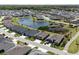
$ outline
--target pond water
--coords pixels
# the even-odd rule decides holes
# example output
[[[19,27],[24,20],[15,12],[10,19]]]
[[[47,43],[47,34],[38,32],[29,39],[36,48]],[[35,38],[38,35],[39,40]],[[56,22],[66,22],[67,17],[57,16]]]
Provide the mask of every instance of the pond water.
[[[30,27],[33,28],[37,28],[43,26],[48,26],[50,24],[47,22],[33,22],[33,20],[28,18],[20,18],[20,20],[18,21],[21,25],[25,25]]]

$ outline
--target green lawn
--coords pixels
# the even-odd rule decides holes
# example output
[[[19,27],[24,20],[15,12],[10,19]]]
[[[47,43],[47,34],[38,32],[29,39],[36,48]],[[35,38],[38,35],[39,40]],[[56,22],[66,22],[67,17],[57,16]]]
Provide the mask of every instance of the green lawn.
[[[24,38],[31,41],[35,41],[35,38],[33,37],[26,37],[28,38]]]
[[[73,37],[77,32],[76,33],[76,28],[70,28],[68,29],[72,32],[71,37]]]
[[[40,44],[44,44],[45,42],[45,40],[41,40]]]
[[[32,17],[33,22],[34,21],[37,21],[37,18],[36,17]]]
[[[59,44],[59,46],[51,44],[50,47],[56,48],[60,50],[63,50],[65,48],[61,46]]]
[[[72,42],[68,49],[69,54],[70,53],[74,53],[73,54],[78,52],[79,50],[79,45],[77,45],[79,42],[79,37],[78,35],[77,39]]]
[[[3,23],[0,23],[0,25],[3,25]]]
[[[16,22],[19,21],[19,18],[15,17],[12,18],[12,23],[17,24]]]
[[[17,33],[16,32],[15,37],[18,37],[22,35]]]
[[[55,55],[55,53],[50,51],[47,51],[47,53],[51,55]]]
[[[10,30],[7,32],[12,33],[12,31]]]

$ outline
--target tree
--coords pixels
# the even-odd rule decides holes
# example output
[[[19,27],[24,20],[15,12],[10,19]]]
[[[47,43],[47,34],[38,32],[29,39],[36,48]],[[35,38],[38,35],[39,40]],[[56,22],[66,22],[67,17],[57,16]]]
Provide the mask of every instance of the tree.
[[[0,53],[4,53],[5,51],[6,50],[2,49],[1,48]]]
[[[50,28],[47,26],[43,26],[38,28],[40,30],[48,30]]]

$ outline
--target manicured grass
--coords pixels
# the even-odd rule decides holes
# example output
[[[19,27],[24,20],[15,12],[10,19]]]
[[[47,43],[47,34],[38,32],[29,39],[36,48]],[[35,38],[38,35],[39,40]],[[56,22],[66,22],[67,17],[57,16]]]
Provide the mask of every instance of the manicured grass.
[[[27,37],[26,39],[28,40],[35,41],[35,38],[33,37]]]
[[[37,49],[38,49],[37,45],[36,47],[33,47]]]
[[[32,17],[33,22],[34,21],[37,21],[37,18],[36,17]]]
[[[0,25],[3,25],[3,23],[0,23]]]
[[[69,54],[70,53],[74,53],[73,54],[78,52],[79,50],[79,45],[77,45],[77,41],[79,44],[79,37],[78,35],[77,39],[72,42],[68,49]]]
[[[18,37],[22,35],[17,33],[13,36]]]
[[[70,39],[76,34],[79,29],[77,29],[77,32],[75,27],[68,26],[70,25],[66,25],[63,27],[68,29],[70,33],[68,39]]]
[[[59,44],[59,46],[51,44],[50,47],[56,48],[60,50],[63,50],[65,48],[61,46]]]
[[[47,51],[47,53],[51,55],[55,55],[55,53],[50,51]]]
[[[7,32],[12,33],[12,31],[10,30]]]
[[[72,37],[77,33],[75,28],[69,28],[69,32],[70,30],[72,32],[71,37]]]
[[[12,23],[16,25],[20,25],[18,23],[19,19],[20,18],[14,17],[12,19]]]
[[[19,45],[24,45],[24,42],[22,42],[18,40],[17,43]]]
[[[43,40],[41,40],[40,44],[44,44],[46,42]]]

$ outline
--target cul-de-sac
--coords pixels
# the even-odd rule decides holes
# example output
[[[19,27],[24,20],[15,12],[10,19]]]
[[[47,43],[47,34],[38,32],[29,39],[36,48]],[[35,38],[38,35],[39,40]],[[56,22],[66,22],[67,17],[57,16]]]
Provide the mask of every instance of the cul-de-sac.
[[[0,5],[0,55],[78,55],[79,53],[79,6],[77,5]]]

